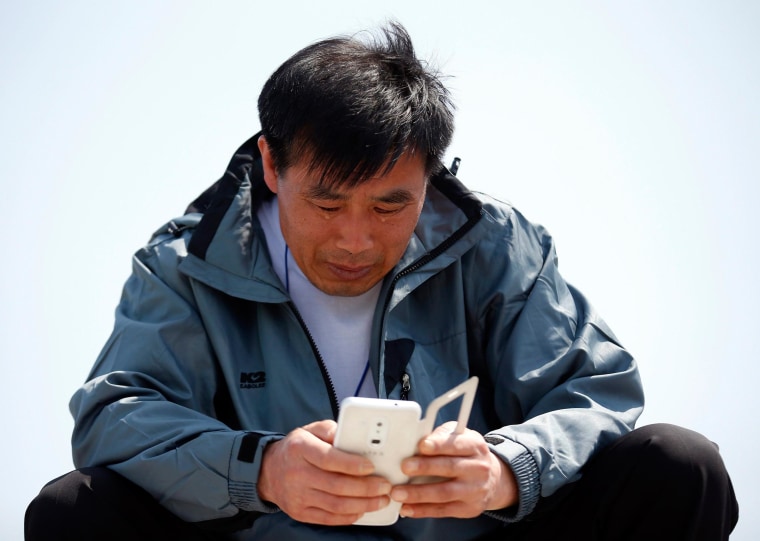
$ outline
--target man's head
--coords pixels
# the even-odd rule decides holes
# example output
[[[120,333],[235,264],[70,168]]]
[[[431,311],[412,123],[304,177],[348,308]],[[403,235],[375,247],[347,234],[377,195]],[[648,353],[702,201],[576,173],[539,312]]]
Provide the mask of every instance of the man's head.
[[[392,24],[382,32],[384,39],[362,42],[355,38],[337,38],[318,42],[295,54],[270,77],[258,101],[263,136],[259,139],[265,182],[278,196],[281,230],[294,258],[311,283],[330,295],[355,296],[370,290],[398,263],[414,230],[423,206],[428,176],[440,166],[440,160],[452,137],[453,115],[449,94],[438,78],[416,58],[409,36],[401,26]]]
[[[338,37],[317,42],[299,51],[279,67],[264,85],[258,101],[261,127],[278,170],[283,170],[296,161],[308,160],[309,168],[319,173],[324,182],[353,185],[380,172],[390,170],[402,154],[422,156],[428,175],[436,169],[453,136],[453,108],[448,91],[435,73],[416,57],[410,37],[400,24],[391,23],[381,31],[382,35],[363,40],[358,37]]]

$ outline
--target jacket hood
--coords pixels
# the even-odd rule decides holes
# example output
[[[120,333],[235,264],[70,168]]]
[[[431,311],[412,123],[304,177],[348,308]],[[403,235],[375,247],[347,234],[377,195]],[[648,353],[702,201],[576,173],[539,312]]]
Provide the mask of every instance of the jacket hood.
[[[223,176],[206,190],[187,207],[186,214],[200,217],[188,245],[188,255],[180,267],[182,272],[214,288],[237,297],[264,302],[281,302],[289,298],[272,268],[263,232],[255,214],[259,203],[274,196],[264,182],[261,158],[257,143],[259,132],[246,141],[234,154]],[[431,177],[420,218],[403,256],[391,273],[397,279],[404,275],[413,287],[459,257],[472,246],[476,239],[465,240],[483,215],[483,203],[449,171],[443,166]]]

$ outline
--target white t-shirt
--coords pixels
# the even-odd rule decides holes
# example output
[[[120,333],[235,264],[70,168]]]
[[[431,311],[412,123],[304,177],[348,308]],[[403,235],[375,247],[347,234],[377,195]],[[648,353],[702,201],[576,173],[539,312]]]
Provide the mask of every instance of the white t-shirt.
[[[331,296],[321,291],[312,284],[297,265],[286,245],[280,226],[277,197],[260,205],[257,215],[265,233],[269,252],[276,273],[287,289],[315,342],[333,382],[339,401],[348,396],[358,396],[377,397],[372,372],[368,368],[371,326],[381,286],[381,282],[362,295],[353,297]]]

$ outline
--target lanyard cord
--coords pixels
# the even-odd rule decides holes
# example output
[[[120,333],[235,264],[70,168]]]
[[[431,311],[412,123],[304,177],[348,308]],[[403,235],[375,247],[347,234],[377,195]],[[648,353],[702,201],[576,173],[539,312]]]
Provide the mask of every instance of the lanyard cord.
[[[289,266],[288,261],[289,251],[289,247],[286,243],[285,247],[284,258],[285,284],[286,290],[290,294],[289,285]],[[362,373],[362,375],[354,392],[353,395],[355,397],[359,396],[359,393],[362,387],[370,367],[370,363],[368,358]]]
[[[354,397],[360,396],[359,395],[359,393],[362,387],[370,366],[369,359],[367,359],[362,375],[354,392]]]

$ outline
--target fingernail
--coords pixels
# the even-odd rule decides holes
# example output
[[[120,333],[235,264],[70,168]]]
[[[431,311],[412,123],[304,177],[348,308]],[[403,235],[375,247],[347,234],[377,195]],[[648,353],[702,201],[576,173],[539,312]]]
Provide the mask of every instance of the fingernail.
[[[407,491],[402,488],[397,487],[391,492],[391,497],[394,501],[401,502],[405,501],[407,499],[408,495]]]
[[[400,516],[405,517],[413,517],[414,514],[413,509],[407,506],[402,506],[401,510],[400,511]]]
[[[427,440],[423,440],[420,444],[420,451],[425,452],[430,452],[434,451],[435,447],[433,443],[431,441]]]

